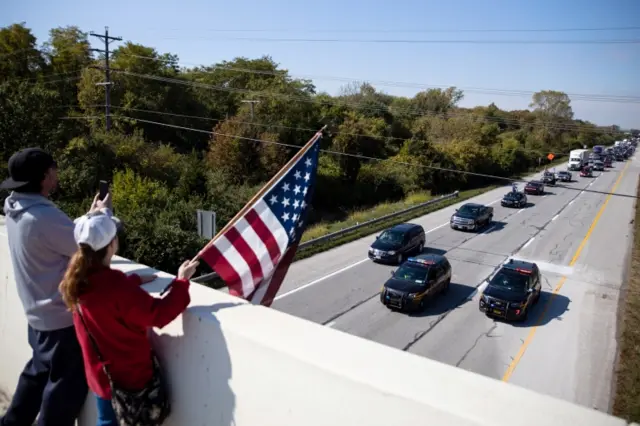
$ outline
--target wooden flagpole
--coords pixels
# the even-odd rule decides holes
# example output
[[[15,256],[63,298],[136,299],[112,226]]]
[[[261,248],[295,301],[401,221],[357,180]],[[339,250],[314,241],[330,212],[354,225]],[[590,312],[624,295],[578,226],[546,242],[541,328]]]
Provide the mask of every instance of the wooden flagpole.
[[[205,251],[209,247],[235,223],[240,218],[245,215],[248,210],[274,183],[278,181],[289,167],[300,159],[310,148],[312,144],[322,133],[326,129],[327,125],[325,125],[277,172],[250,200],[207,244],[193,259],[192,261],[197,261],[201,252]]]

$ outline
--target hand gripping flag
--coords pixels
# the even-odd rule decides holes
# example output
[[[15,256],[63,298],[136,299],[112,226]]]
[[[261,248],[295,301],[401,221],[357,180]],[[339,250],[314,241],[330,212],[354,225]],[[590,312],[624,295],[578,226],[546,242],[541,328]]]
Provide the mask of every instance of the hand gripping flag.
[[[301,237],[305,229],[307,213],[315,185],[318,162],[319,147],[322,136],[322,129],[305,145],[299,151],[197,255],[216,271],[229,287],[230,294],[247,300],[255,304],[270,306],[280,287],[295,255]]]

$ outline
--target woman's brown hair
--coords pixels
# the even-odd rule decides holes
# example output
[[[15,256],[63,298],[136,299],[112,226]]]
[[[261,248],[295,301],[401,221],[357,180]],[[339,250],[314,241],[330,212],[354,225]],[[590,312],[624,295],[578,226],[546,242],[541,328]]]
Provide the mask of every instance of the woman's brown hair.
[[[63,300],[70,311],[75,311],[76,305],[79,301],[80,296],[87,292],[88,285],[88,275],[91,269],[97,266],[102,265],[108,251],[109,245],[98,251],[94,251],[90,246],[84,244],[80,244],[80,248],[72,257],[59,288]]]

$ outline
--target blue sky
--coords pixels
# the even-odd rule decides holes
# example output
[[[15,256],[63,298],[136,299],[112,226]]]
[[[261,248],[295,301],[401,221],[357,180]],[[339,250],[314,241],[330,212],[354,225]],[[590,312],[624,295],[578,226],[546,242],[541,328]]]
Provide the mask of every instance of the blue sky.
[[[394,31],[421,30],[602,28],[640,26],[640,1],[636,0],[393,0],[368,1],[362,0],[290,1],[204,0],[158,1],[142,0],[91,2],[75,0],[25,0],[4,2],[0,26],[25,21],[41,42],[46,39],[50,28],[77,24],[82,30],[100,32],[108,24],[112,35],[154,47],[159,51],[178,54],[182,64],[209,64],[239,56],[254,57],[268,54],[294,75],[312,76],[317,88],[335,94],[346,81],[320,77],[340,77],[368,81],[406,82],[434,86],[454,85],[467,90],[462,106],[485,105],[493,101],[503,109],[525,109],[530,101],[529,95],[508,96],[492,94],[477,89],[504,89],[514,91],[560,90],[570,94],[640,96],[640,44],[560,45],[516,44],[318,43],[243,41],[229,39],[234,37],[287,38],[474,40],[557,40],[640,39],[640,30],[621,31],[488,33],[460,32],[399,33]],[[574,100],[572,104],[577,117],[605,125],[640,128],[640,104]],[[398,86],[373,84],[381,90],[391,94],[411,96],[419,89]],[[252,30],[287,30],[283,32],[222,32],[218,30]]]

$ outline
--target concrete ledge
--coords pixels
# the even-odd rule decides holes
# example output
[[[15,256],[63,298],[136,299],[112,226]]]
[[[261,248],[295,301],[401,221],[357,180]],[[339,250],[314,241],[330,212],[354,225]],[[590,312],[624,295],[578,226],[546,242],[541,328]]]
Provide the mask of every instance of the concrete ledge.
[[[387,426],[396,424],[513,426],[566,425],[627,425],[624,420],[365,340],[267,308],[251,305],[224,293],[194,283],[191,288],[192,303],[183,315],[162,330],[155,330],[154,343],[168,374],[174,401],[174,413],[166,425],[309,426],[345,425]],[[4,228],[0,226],[0,342],[3,352],[0,367],[0,390],[10,394],[14,390],[19,373],[31,355],[26,336],[27,325],[15,287]],[[152,272],[149,268],[118,257],[112,267],[128,272]],[[156,295],[172,279],[171,275],[159,272],[160,279],[144,288]],[[81,426],[95,424],[94,402],[90,399],[79,422]]]

